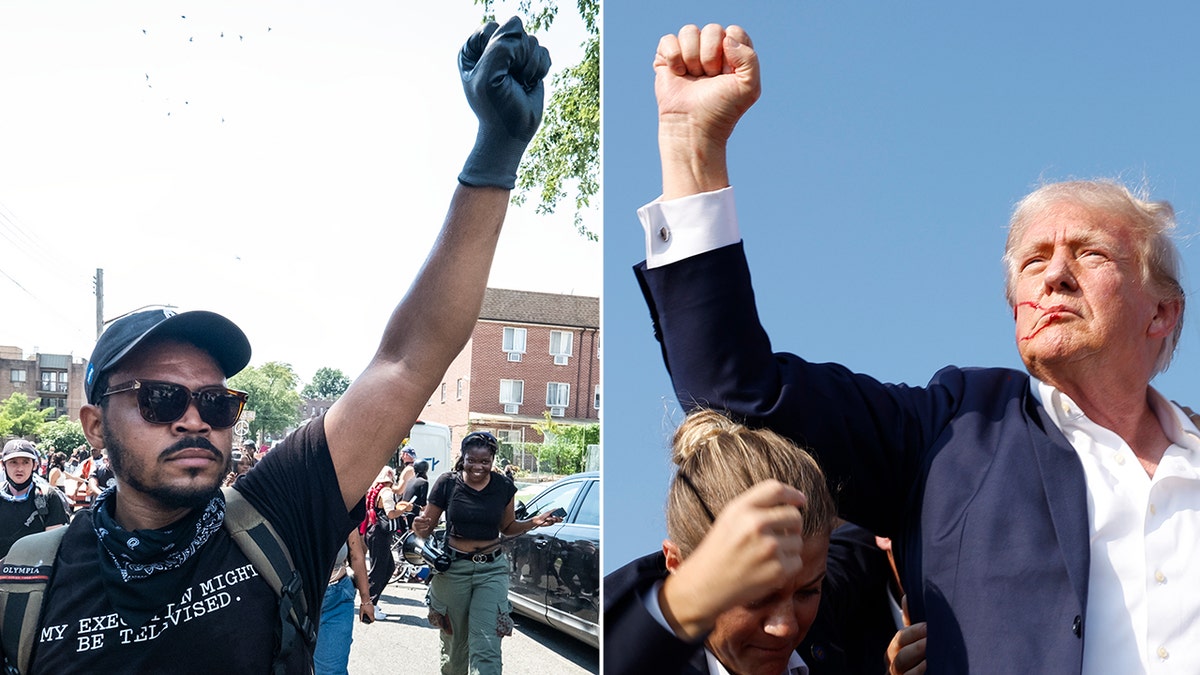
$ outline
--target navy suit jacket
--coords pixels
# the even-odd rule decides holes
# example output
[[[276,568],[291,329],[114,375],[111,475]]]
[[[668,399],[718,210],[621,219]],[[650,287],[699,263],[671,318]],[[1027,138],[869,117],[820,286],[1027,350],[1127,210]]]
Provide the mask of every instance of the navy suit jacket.
[[[1028,374],[1008,369],[944,368],[925,387],[885,384],[836,364],[813,364],[789,353],[775,353],[757,315],[748,266],[740,243],[655,269],[635,267],[680,404],[721,409],[754,425],[769,427],[813,451],[827,475],[844,518],[893,539],[913,621],[928,620],[928,673],[1080,673],[1090,563],[1085,475],[1075,452],[1032,395]]]

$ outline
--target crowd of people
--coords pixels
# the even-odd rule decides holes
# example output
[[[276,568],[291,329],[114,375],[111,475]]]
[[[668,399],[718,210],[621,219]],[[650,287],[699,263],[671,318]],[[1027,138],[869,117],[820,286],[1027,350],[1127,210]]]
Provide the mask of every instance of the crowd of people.
[[[27,439],[17,438],[8,441],[4,447],[3,466],[4,486],[0,494],[8,503],[22,502],[28,497],[41,494],[52,498],[52,503],[65,505],[65,511],[70,516],[89,507],[98,495],[116,483],[107,458],[101,450],[82,445],[72,451],[70,455],[51,446],[44,448]],[[38,527],[36,520],[22,525],[20,536],[37,531],[44,531],[47,527]],[[18,536],[10,536],[2,533],[16,531],[0,527],[0,537],[7,538],[7,545],[2,546],[5,553]],[[64,524],[59,522],[50,525]]]

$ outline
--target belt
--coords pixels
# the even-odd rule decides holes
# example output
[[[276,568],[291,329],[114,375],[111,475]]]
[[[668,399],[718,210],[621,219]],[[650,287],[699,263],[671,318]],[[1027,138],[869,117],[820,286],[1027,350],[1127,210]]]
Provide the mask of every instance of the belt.
[[[503,553],[503,549],[499,547],[489,552],[479,552],[469,553],[450,548],[449,553],[452,560],[470,560],[475,563],[480,564],[493,562]]]

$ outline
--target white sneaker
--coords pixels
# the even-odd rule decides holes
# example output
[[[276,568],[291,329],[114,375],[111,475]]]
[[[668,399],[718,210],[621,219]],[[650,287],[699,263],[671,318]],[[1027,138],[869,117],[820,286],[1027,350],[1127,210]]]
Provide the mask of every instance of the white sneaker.
[[[386,620],[389,616],[378,608],[378,607],[374,607],[374,619],[378,621],[381,620]]]

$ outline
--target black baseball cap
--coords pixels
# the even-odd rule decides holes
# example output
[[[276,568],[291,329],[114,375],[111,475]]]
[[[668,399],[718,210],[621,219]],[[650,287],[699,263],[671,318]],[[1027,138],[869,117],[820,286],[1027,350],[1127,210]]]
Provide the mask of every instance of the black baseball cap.
[[[149,337],[170,337],[192,344],[207,352],[216,360],[226,378],[240,372],[250,361],[251,347],[243,331],[227,318],[209,311],[193,311],[178,313],[165,309],[153,309],[130,314],[115,321],[102,333],[95,346],[88,364],[85,380],[85,386],[88,403],[97,404],[102,394],[97,386],[101,374],[112,369],[136,347]]]
[[[0,461],[6,462],[10,459],[21,457],[26,457],[36,462],[39,461],[39,454],[34,444],[28,440],[22,439],[13,439],[6,443],[0,456]]]

